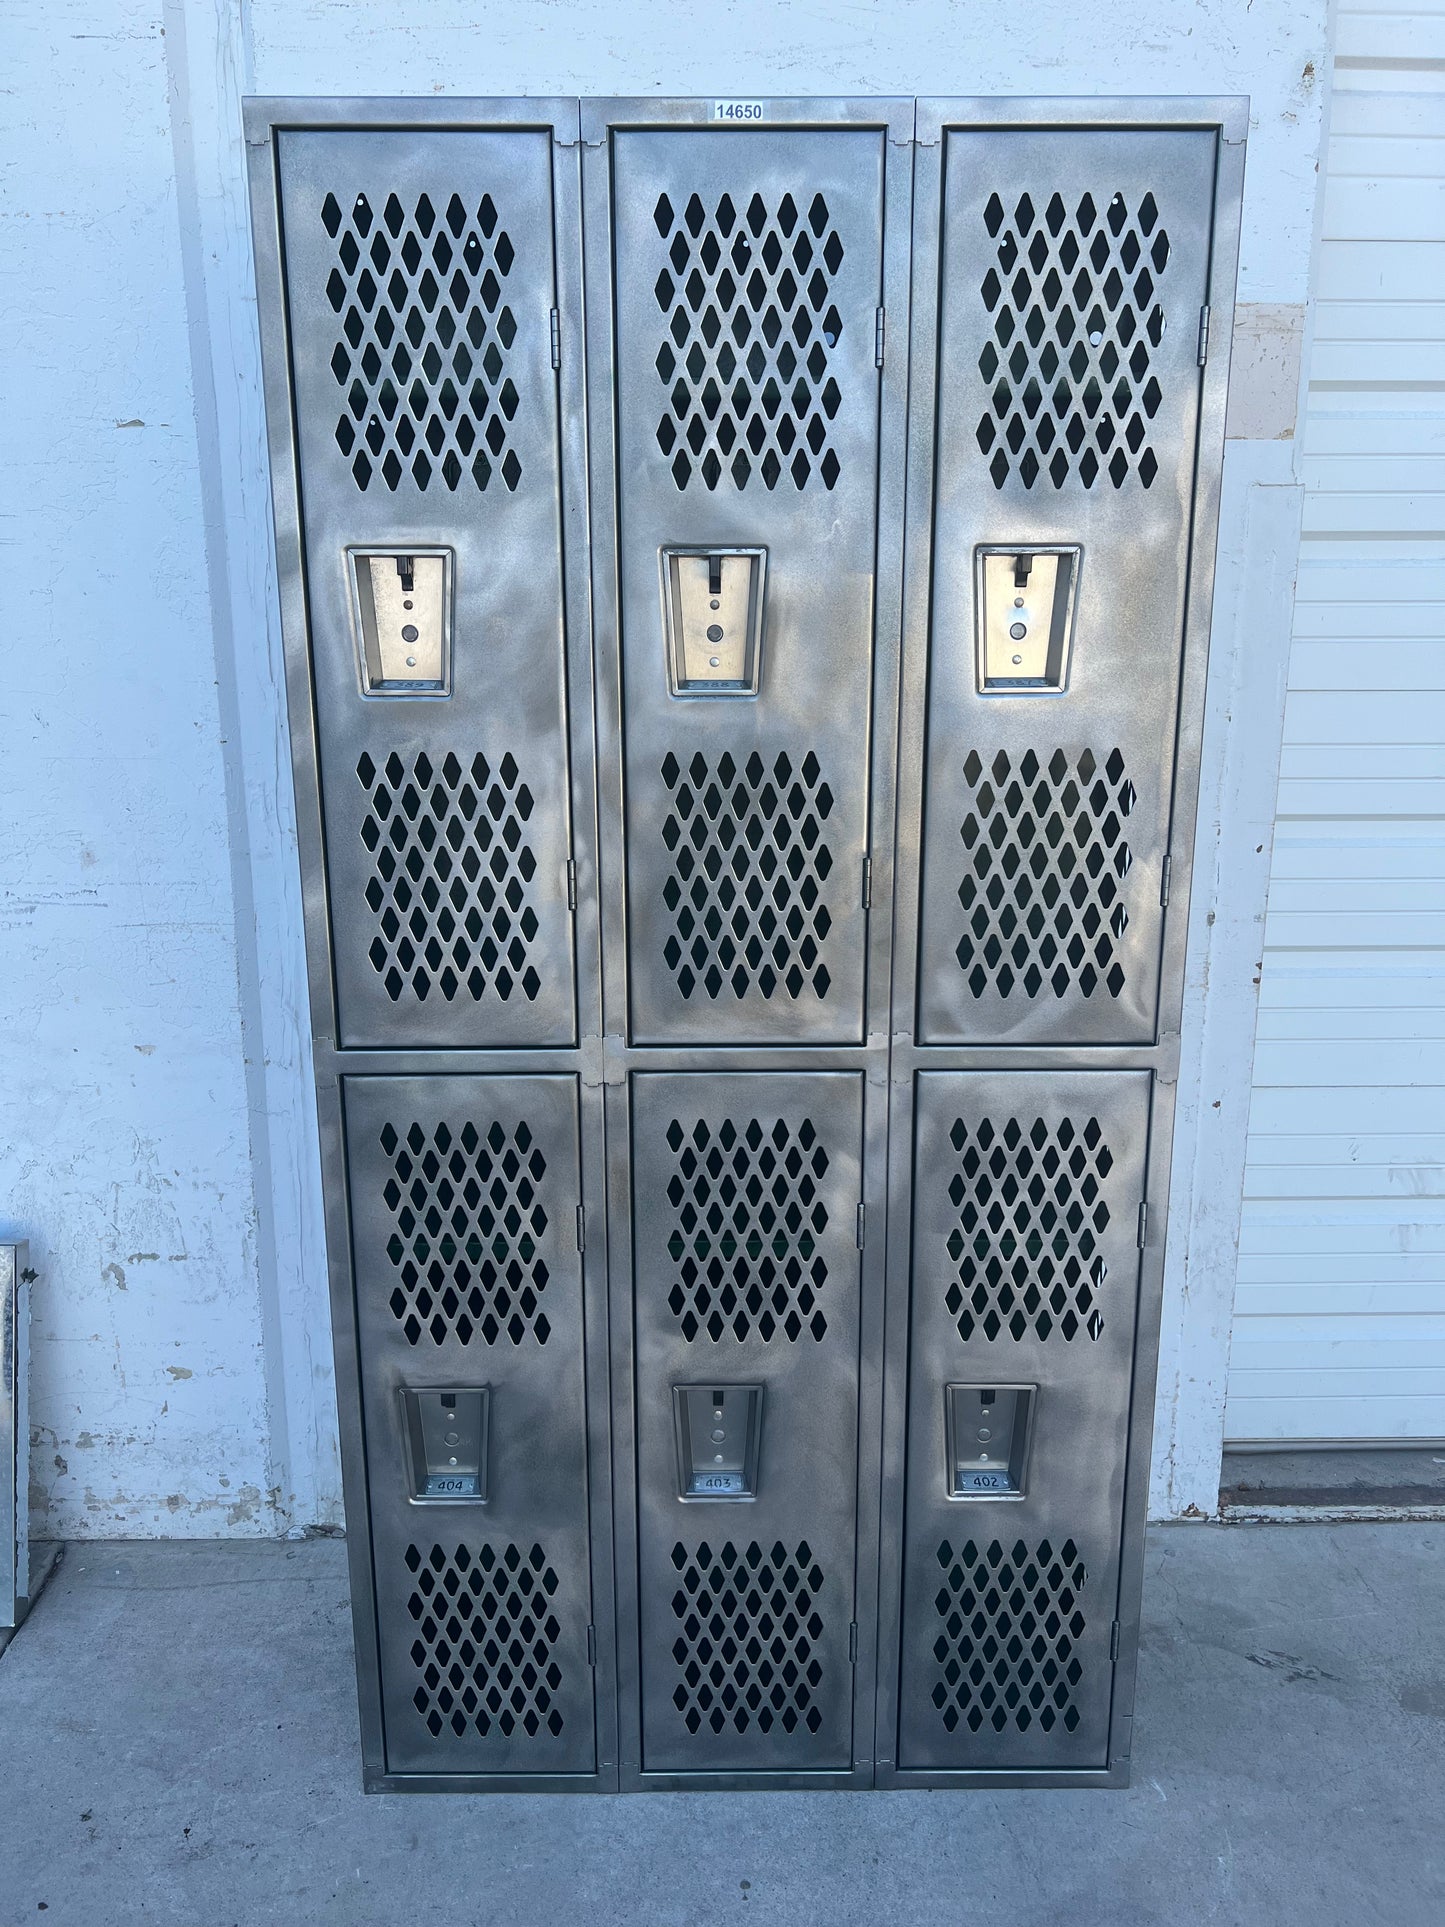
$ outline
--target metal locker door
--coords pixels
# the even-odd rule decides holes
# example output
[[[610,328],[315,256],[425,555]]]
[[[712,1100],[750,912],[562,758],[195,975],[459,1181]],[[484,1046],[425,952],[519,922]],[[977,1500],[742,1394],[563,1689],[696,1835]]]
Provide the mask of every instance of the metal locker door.
[[[885,130],[884,129],[620,130],[612,136],[621,629],[630,1023],[636,1043],[860,1042],[863,1031],[878,449]],[[678,570],[694,572],[696,594],[690,601]]]
[[[1106,1766],[1125,1469],[1139,1270],[1138,1232],[1147,1146],[1150,1075],[1145,1071],[924,1072],[917,1078],[901,1667],[898,1690],[898,1771],[1019,1770]]]
[[[632,1111],[639,1591],[643,1773],[799,1773],[850,1770],[853,1719],[860,1266],[857,1231],[862,1175],[862,1078],[855,1073],[640,1074],[634,1077]]]
[[[501,131],[279,131],[282,228],[339,1044],[395,1047],[566,1044],[575,1038],[557,386],[552,347],[555,308],[551,134],[525,128]]]
[[[578,1250],[579,1124],[576,1079],[568,1076],[440,1076],[346,1078],[343,1096],[387,1772],[398,1774],[588,1775],[596,1769],[581,1258]],[[445,1460],[424,1462],[415,1396],[481,1392],[485,1405],[470,1444],[480,1467],[478,1495],[450,1499]]]
[[[918,998],[919,1041],[1149,1043],[1154,1036],[1183,626],[1190,549],[1217,135],[1208,131],[984,130],[945,135],[936,485]]]

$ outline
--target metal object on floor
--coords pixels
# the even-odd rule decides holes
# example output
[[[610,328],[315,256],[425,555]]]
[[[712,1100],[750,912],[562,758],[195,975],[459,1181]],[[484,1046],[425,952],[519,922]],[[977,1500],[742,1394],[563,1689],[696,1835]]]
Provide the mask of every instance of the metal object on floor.
[[[327,1205],[367,1785],[392,1788],[1121,1784],[1127,1774],[1144,1505],[1226,368],[1206,343],[1229,338],[1246,111],[1235,101],[827,101],[253,101],[248,121]]]
[[[29,1355],[30,1287],[35,1278],[26,1241],[0,1245],[0,1653],[19,1630],[57,1560],[59,1548],[31,1537],[29,1514]]]

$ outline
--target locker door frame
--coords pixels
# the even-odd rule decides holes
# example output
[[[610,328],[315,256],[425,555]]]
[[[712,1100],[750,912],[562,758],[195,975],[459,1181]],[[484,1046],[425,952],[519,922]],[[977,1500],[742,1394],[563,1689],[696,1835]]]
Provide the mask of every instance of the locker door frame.
[[[579,109],[575,98],[256,98],[243,102],[274,531],[308,973],[310,1018],[362,1748],[362,1785],[367,1792],[607,1791],[618,1785],[606,1258],[607,1198],[599,1040],[601,1029],[596,783],[586,450]],[[560,446],[567,718],[576,899],[572,940],[576,962],[577,1040],[573,1045],[483,1048],[339,1048],[318,772],[318,750],[279,211],[276,134],[296,130],[443,132],[530,130],[550,135],[559,347]],[[444,1074],[571,1074],[580,1080],[581,1179],[584,1214],[583,1293],[597,1768],[587,1775],[398,1775],[385,1772],[366,1442],[363,1428],[341,1078],[349,1074],[412,1076]]]
[[[899,736],[889,1159],[889,1212],[879,1619],[878,1786],[1127,1786],[1128,1782],[1175,1097],[1224,434],[1249,104],[1246,98],[933,98],[918,99],[914,221],[910,420],[905,548],[904,627]],[[1217,141],[1208,289],[1212,348],[1201,372],[1192,530],[1169,837],[1170,885],[1162,922],[1157,1030],[1148,1045],[921,1045],[917,1044],[919,894],[932,562],[942,196],[946,133],[951,130],[1214,131]],[[1141,1256],[1115,1619],[1118,1641],[1106,1768],[1053,1771],[900,1771],[896,1763],[901,1625],[901,1539],[905,1478],[915,1079],[925,1069],[980,1070],[1140,1069],[1154,1072],[1145,1186],[1147,1217]]]
[[[606,1119],[620,1787],[624,1790],[865,1787],[873,1785],[877,1583],[882,1384],[896,736],[902,589],[915,101],[907,99],[781,98],[766,100],[768,124],[798,127],[877,127],[885,131],[883,275],[887,333],[882,389],[875,579],[873,733],[870,760],[872,874],[864,1042],[855,1045],[789,1044],[707,1047],[631,1044],[626,947],[615,408],[612,301],[611,129],[712,127],[711,99],[583,99],[584,277],[588,288],[589,482],[601,861],[607,888],[602,919],[603,1031],[596,1039],[595,1075],[605,1087]],[[848,1772],[644,1774],[641,1769],[640,1670],[632,1327],[631,1070],[806,1071],[829,1069],[864,1071],[863,1194],[865,1211],[860,1348],[857,1572],[858,1659],[854,1685],[852,1769]]]

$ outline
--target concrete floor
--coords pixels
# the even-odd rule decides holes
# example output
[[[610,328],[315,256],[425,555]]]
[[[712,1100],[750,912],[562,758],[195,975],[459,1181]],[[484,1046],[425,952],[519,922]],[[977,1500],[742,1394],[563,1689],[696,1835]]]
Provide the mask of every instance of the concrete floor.
[[[1417,1524],[1162,1529],[1150,1539],[1134,1787],[1126,1793],[423,1798],[360,1795],[343,1549],[335,1543],[77,1545],[0,1663],[0,1927],[120,1927],[159,1921],[185,1927],[571,1927],[699,1927],[725,1921],[855,1927],[1007,1923],[1007,1927],[1347,1927],[1441,1927],[1445,1909],[1445,1525]]]

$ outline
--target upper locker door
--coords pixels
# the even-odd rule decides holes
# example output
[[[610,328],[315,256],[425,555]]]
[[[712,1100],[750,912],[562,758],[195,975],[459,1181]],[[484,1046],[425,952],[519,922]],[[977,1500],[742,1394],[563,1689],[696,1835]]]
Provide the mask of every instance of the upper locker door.
[[[1149,1043],[1155,1034],[1161,926],[1199,409],[1201,308],[1206,300],[1216,142],[1213,131],[950,131],[946,135],[941,233],[936,477],[917,1033],[924,1042]]]
[[[621,131],[614,136],[615,306],[628,955],[632,1036],[640,1043],[855,1043],[863,1038],[867,921],[862,888],[868,833],[880,376],[874,351],[882,282],[884,130]]]
[[[554,271],[551,134],[518,131],[298,132],[279,135],[286,280],[339,1043],[344,1045],[471,1047],[570,1043],[575,1036],[559,469],[558,391],[551,350]]]

